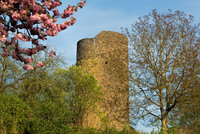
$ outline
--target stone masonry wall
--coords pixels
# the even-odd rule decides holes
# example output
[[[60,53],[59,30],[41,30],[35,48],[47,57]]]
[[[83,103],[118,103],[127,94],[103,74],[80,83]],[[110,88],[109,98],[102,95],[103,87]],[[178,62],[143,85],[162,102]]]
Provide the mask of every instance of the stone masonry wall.
[[[89,127],[100,128],[105,127],[105,122],[110,128],[123,129],[124,125],[129,126],[129,93],[128,70],[128,41],[126,36],[122,34],[116,32],[108,31],[102,31],[94,38],[88,38],[80,40],[77,44],[77,65],[81,65],[84,71],[92,73],[97,80],[98,80],[98,84],[102,86],[102,90],[104,93],[102,102],[98,103],[96,112],[90,112],[84,116],[83,125],[85,127]],[[106,121],[109,120],[109,122]]]

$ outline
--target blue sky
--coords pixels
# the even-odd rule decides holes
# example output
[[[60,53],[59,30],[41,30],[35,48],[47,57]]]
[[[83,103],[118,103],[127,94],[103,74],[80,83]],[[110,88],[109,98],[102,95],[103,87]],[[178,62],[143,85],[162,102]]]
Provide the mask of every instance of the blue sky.
[[[119,32],[121,32],[121,27],[129,27],[137,21],[138,17],[146,15],[154,9],[157,9],[159,13],[164,13],[168,11],[168,9],[172,9],[173,11],[178,10],[184,11],[186,14],[190,14],[195,16],[195,22],[200,22],[200,0],[87,0],[86,6],[82,9],[77,12],[74,16],[76,17],[77,21],[74,26],[68,27],[68,29],[60,33],[55,37],[50,38],[47,43],[52,45],[56,47],[58,53],[62,53],[66,58],[69,65],[75,64],[76,60],[76,45],[77,41],[83,38],[92,38],[97,35],[100,31],[104,30],[109,31],[109,30]],[[68,0],[63,0],[63,5],[66,6],[68,5],[70,1],[74,3],[78,2],[80,0]]]
[[[168,12],[168,9],[172,9],[173,11],[178,10],[184,11],[187,14],[192,14],[195,18],[195,23],[200,22],[200,0],[87,0],[85,7],[77,12],[74,16],[76,17],[77,21],[74,26],[70,27],[66,30],[61,32],[55,37],[49,39],[46,43],[53,45],[57,49],[57,53],[61,53],[65,56],[67,61],[69,65],[76,64],[76,45],[79,40],[85,38],[92,38],[96,36],[101,30],[121,32],[121,27],[130,27],[130,25],[135,23],[138,19],[138,17],[143,16],[155,9],[160,13],[164,13]],[[145,131],[150,131],[150,129],[143,128],[141,125],[136,128]],[[62,0],[64,6],[69,4],[70,0]],[[78,2],[78,0],[71,0],[74,3]]]

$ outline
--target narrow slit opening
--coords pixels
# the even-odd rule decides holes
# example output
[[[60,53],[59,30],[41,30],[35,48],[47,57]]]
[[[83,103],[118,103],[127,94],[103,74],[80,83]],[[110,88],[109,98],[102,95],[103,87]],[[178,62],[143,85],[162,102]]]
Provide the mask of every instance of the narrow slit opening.
[[[93,44],[95,47],[95,37],[93,40]]]

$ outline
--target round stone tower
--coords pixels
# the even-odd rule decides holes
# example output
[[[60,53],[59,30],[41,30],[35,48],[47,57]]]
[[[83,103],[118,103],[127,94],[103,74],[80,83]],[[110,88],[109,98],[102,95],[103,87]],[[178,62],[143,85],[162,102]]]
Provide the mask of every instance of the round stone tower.
[[[77,44],[77,64],[82,66],[83,71],[92,73],[97,80],[99,85],[101,85],[103,93],[103,97],[102,101],[97,104],[98,112],[93,112],[88,114],[84,116],[83,122],[83,126],[86,127],[102,128],[106,125],[111,128],[115,128],[119,130],[125,126],[129,126],[129,92],[128,69],[128,40],[126,36],[122,34],[116,32],[110,31],[102,31],[94,38],[88,38],[80,40]]]

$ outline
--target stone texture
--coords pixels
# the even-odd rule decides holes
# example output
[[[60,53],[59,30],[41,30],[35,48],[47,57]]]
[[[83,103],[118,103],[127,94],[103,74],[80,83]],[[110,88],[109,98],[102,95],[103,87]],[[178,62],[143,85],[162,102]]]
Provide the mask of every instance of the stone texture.
[[[115,128],[119,130],[125,126],[129,126],[129,92],[128,69],[128,41],[126,36],[122,34],[116,32],[110,31],[102,31],[94,38],[88,38],[80,40],[77,44],[77,65],[81,65],[84,71],[92,73],[97,80],[98,80],[98,84],[102,86],[102,90],[104,94],[101,102],[97,104],[97,112],[88,112],[84,117],[83,122],[83,126],[85,127],[104,128],[106,123],[110,128]]]

